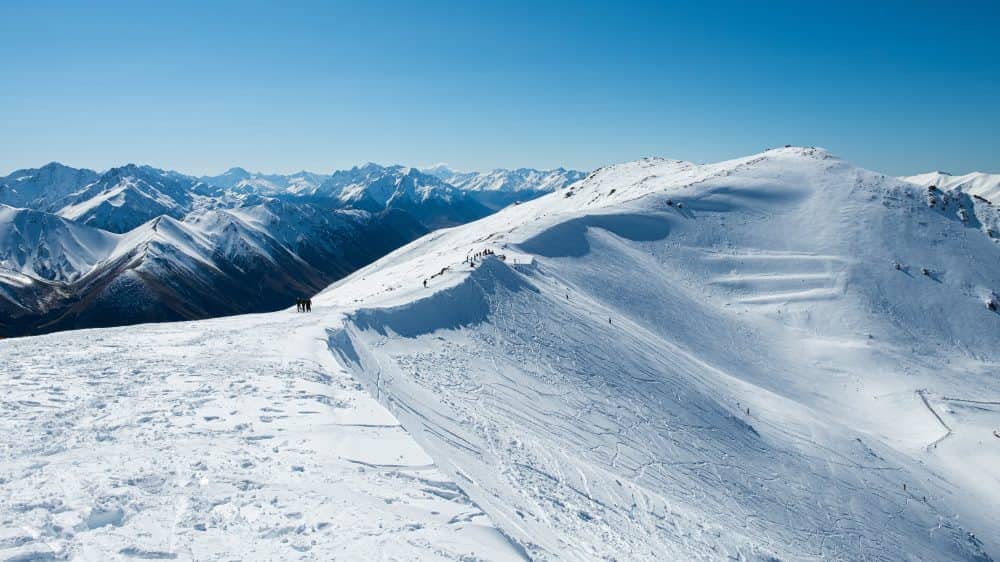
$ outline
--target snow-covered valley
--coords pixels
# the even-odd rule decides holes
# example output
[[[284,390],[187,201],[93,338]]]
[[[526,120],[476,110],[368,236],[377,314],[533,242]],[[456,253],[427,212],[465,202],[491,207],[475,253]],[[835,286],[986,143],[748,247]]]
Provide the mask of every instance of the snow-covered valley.
[[[233,559],[421,558],[512,559],[988,560],[1000,558],[1000,318],[994,291],[1000,291],[998,208],[965,192],[921,186],[854,167],[820,149],[790,147],[708,166],[656,158],[603,168],[570,187],[462,226],[434,231],[339,281],[313,298],[313,313],[280,312],[199,322],[71,332],[0,342],[4,410],[0,483],[0,557]]]

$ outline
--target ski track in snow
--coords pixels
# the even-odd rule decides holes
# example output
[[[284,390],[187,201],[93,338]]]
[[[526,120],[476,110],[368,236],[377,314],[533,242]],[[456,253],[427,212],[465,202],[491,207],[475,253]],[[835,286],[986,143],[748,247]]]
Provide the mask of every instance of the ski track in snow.
[[[927,445],[927,449],[930,450],[934,448],[943,441],[952,435],[953,432],[951,427],[945,422],[933,407],[927,398],[925,390],[921,389],[916,391],[925,406],[940,424],[945,431],[943,435]]]

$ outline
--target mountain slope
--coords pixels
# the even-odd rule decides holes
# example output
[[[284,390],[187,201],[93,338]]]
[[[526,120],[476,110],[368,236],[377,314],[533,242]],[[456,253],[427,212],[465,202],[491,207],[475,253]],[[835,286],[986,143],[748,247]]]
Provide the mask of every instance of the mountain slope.
[[[84,226],[49,214],[0,206],[0,267],[10,272],[0,279],[10,310],[0,321],[0,337],[66,329],[181,320],[280,309],[296,298],[317,293],[331,283],[428,231],[404,212],[387,211],[377,216],[363,211],[332,211],[311,205],[271,199],[257,205],[228,210],[216,209],[191,212],[183,222],[163,215],[120,235]]]
[[[960,190],[971,195],[979,196],[991,201],[1000,202],[1000,174],[989,174],[977,172],[959,176],[955,176],[942,172],[931,172],[912,176],[899,178],[923,186],[934,186],[947,190]]]
[[[117,246],[98,267],[72,285],[76,302],[36,327],[46,331],[84,326],[108,326],[146,322],[172,321],[283,307],[295,295],[310,294],[329,280],[264,233],[250,227],[229,214],[213,212],[194,223],[181,222],[166,216],[157,218],[122,236]]]
[[[37,169],[24,169],[15,171],[6,177],[0,178],[0,204],[49,212],[53,212],[59,208],[59,203],[76,191],[97,180],[99,176],[95,171],[84,169],[76,169],[54,162]]]
[[[57,211],[60,216],[87,225],[117,233],[124,233],[156,217],[164,215],[179,219],[193,209],[198,199],[214,191],[210,187],[189,176],[144,166],[129,165],[107,171],[98,179],[67,199],[64,206]]]
[[[87,227],[47,213],[25,209],[17,209],[0,204],[0,268],[51,281],[73,281],[93,268],[117,243],[117,236],[100,230]]]
[[[330,332],[329,345],[478,504],[535,558],[719,559],[985,559],[1000,554],[997,486],[1000,475],[992,430],[1000,418],[1000,349],[996,345],[1000,316],[985,306],[1000,285],[1000,255],[985,226],[996,222],[996,208],[971,198],[952,198],[851,166],[819,149],[788,148],[709,166],[653,159],[598,170],[576,186],[461,227],[428,235],[330,287],[315,302],[347,313],[343,325]],[[488,248],[506,257],[476,260],[471,268],[464,258]]]

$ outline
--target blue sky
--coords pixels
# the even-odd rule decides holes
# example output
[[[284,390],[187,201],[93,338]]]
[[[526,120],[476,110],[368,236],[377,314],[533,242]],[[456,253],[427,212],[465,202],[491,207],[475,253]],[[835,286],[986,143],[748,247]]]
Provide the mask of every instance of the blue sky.
[[[702,2],[306,2],[200,1],[60,2],[5,0],[0,3],[0,174],[54,160],[99,169],[134,161],[191,173],[219,172],[234,165],[265,171],[327,171],[369,161],[418,165],[445,161],[460,169],[524,166],[589,168],[654,154],[703,162],[740,156],[781,144],[819,145],[859,164],[888,173],[1000,171],[1000,47],[997,2],[814,2],[810,1]]]

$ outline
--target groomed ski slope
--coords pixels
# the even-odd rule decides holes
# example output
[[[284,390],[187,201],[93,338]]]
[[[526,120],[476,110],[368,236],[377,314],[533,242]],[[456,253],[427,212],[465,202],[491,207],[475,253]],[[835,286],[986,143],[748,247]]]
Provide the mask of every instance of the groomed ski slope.
[[[820,149],[788,148],[709,166],[654,158],[606,168],[567,189],[461,227],[434,232],[344,279],[313,299],[313,314],[279,313],[188,323],[74,332],[0,342],[4,411],[0,436],[0,559],[174,557],[180,559],[590,559],[984,560],[1000,558],[1000,441],[991,433],[1000,426],[999,316],[984,306],[1000,283],[995,209],[853,167]],[[472,259],[486,248],[504,256]]]

